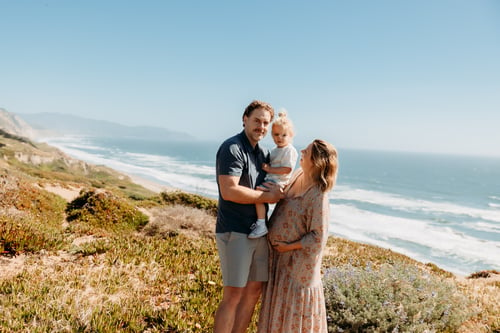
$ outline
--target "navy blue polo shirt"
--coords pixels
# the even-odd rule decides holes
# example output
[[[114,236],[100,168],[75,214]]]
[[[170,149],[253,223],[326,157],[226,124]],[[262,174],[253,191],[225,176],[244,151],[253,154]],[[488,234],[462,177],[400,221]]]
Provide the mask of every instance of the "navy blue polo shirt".
[[[219,192],[218,210],[216,228],[216,233],[235,232],[250,234],[250,227],[257,219],[256,209],[254,204],[241,204],[229,201],[223,199],[220,191],[219,176],[224,175],[235,176],[240,177],[239,184],[253,189],[265,179],[266,172],[262,170],[262,163],[269,163],[269,151],[263,147],[262,148],[257,144],[253,149],[244,131],[224,141],[219,148],[216,155],[216,175]]]

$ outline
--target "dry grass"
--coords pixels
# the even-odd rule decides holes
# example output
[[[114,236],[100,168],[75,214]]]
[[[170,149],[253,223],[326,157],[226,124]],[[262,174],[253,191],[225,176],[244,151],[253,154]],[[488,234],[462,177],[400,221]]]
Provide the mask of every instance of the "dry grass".
[[[174,206],[160,207],[153,208],[149,210],[150,222],[144,227],[143,231],[147,236],[157,235],[164,237],[181,233],[187,236],[194,237],[214,237],[215,223],[215,218],[203,211],[198,209],[179,205],[172,205]]]
[[[473,305],[478,312],[478,316],[464,323],[458,332],[463,333],[500,332],[500,273],[496,272],[491,272],[487,277],[469,278],[457,278],[456,283],[463,289],[465,294],[468,295],[471,300]]]

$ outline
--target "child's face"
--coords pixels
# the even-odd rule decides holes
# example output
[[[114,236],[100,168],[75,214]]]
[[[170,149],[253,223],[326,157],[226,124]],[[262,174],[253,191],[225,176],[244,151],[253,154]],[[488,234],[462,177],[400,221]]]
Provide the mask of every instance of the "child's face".
[[[290,134],[290,132],[287,128],[280,125],[273,125],[272,130],[272,137],[276,145],[281,148],[287,146],[290,142],[292,138]]]

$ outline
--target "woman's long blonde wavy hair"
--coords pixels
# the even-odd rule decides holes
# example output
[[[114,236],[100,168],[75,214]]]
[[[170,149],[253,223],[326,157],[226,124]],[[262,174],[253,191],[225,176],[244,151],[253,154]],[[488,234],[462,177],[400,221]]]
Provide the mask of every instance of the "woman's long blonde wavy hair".
[[[314,165],[313,176],[323,192],[326,192],[332,189],[335,184],[338,170],[338,159],[336,147],[323,140],[317,139],[312,142],[311,159]]]

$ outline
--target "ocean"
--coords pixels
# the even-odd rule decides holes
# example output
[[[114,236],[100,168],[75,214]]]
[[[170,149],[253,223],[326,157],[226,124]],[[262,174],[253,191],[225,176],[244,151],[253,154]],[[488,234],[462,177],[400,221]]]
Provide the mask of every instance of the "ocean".
[[[339,148],[339,173],[336,186],[329,196],[331,208],[330,231],[333,235],[390,249],[425,263],[433,263],[446,270],[464,276],[482,270],[500,269],[500,158],[354,150]],[[42,140],[72,156],[90,163],[102,165],[167,186],[210,197],[217,198],[217,188],[215,178],[215,156],[219,142],[166,142],[145,140],[133,138],[77,137],[59,137]]]

